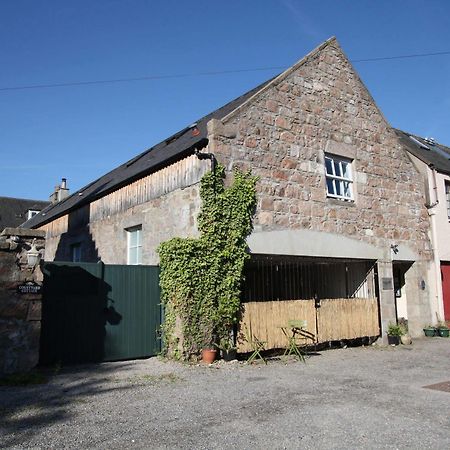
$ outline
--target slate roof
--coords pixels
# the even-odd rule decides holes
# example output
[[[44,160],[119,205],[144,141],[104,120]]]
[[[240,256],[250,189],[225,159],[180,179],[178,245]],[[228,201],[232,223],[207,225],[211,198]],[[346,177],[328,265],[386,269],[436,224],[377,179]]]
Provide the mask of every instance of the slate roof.
[[[0,197],[0,231],[7,227],[18,227],[26,221],[26,217],[28,210],[40,211],[49,205],[49,201],[42,201],[38,200],[4,197]]]
[[[207,123],[212,119],[221,119],[240,106],[275,78],[272,78],[195,122],[200,133],[194,136],[189,126],[147,150],[74,193],[65,199],[55,204],[51,204],[40,213],[22,225],[28,228],[36,228],[64,215],[73,210],[104,196],[117,189],[164,167],[193,153],[197,149],[201,149],[207,146]]]
[[[424,138],[396,129],[394,129],[401,142],[408,152],[415,156],[432,168],[436,169],[436,170],[445,174],[450,175],[450,148],[439,143],[432,143]]]

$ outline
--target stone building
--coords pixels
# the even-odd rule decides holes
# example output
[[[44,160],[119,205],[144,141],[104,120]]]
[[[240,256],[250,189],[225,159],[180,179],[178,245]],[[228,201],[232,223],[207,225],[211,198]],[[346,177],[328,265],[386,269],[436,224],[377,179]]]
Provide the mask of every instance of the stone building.
[[[156,264],[158,260],[156,249],[159,243],[174,236],[193,236],[197,235],[196,218],[200,204],[198,183],[202,175],[211,168],[211,154],[225,166],[229,175],[234,168],[249,169],[260,178],[257,186],[258,202],[253,233],[247,241],[252,254],[244,294],[248,300],[274,300],[298,298],[334,298],[377,297],[381,319],[381,336],[385,335],[388,323],[400,317],[395,294],[401,292],[412,335],[418,335],[423,325],[435,318],[436,306],[429,289],[428,276],[433,259],[429,236],[430,228],[422,176],[408,155],[395,132],[389,125],[335,39],[331,38],[286,71],[203,118],[141,154],[31,219],[25,226],[46,230],[46,260],[93,261],[121,264]]]

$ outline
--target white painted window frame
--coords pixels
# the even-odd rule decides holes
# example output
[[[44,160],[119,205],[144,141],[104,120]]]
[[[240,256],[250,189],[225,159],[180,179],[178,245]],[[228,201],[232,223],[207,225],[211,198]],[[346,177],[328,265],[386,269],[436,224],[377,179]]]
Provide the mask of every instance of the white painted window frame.
[[[29,209],[27,212],[27,220],[31,219],[33,217],[39,213],[40,212],[39,210],[35,210]]]
[[[126,229],[127,235],[127,265],[142,265],[142,225],[137,226],[131,227]],[[136,259],[132,258],[132,250],[136,248]],[[136,244],[132,244],[132,239],[133,235],[136,236]]]
[[[354,187],[352,160],[345,158],[329,154],[325,154],[325,169],[326,183],[327,197],[350,202],[354,202],[354,198],[353,185]],[[327,164],[327,160],[331,162],[331,171],[328,170]],[[330,179],[333,189],[330,190],[328,183]],[[338,194],[337,186],[339,186],[340,192],[345,193],[343,194]],[[347,173],[347,177],[343,175]],[[346,190],[348,195],[345,195]],[[336,170],[336,165],[338,166]]]

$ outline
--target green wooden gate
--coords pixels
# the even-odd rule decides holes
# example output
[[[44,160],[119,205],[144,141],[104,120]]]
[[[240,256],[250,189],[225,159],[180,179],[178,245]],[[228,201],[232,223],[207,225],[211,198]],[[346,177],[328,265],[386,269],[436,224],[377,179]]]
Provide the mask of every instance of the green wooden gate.
[[[41,364],[51,364],[56,362],[73,363],[122,360],[153,356],[160,351],[160,340],[158,336],[161,320],[160,292],[159,287],[159,266],[130,266],[87,263],[49,262],[44,264],[44,286],[40,357]]]

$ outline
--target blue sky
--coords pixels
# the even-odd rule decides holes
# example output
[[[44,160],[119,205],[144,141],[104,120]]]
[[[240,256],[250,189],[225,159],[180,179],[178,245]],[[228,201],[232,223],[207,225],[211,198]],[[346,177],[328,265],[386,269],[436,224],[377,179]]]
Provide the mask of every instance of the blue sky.
[[[300,0],[229,0],[225,2],[200,0],[189,2],[169,0],[76,0],[63,2],[55,0],[3,0],[0,5],[0,196],[46,199],[61,178],[66,177],[72,192],[211,111],[281,71],[266,70],[206,76],[202,75],[134,82],[20,90],[1,90],[10,87],[166,75],[193,74],[204,72],[290,66],[323,41],[335,34],[350,60],[450,51],[450,2],[446,0],[322,0],[317,2]],[[450,55],[354,63],[356,69],[391,125],[450,145]]]

